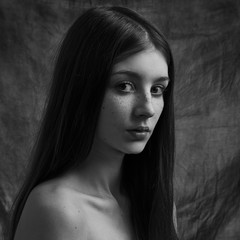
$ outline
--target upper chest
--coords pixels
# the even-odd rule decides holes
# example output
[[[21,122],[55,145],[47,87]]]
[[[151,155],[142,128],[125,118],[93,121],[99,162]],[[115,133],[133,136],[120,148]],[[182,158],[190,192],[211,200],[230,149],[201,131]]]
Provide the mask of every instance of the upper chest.
[[[86,233],[87,240],[134,240],[133,235],[132,224],[130,218],[129,209],[126,204],[126,206],[121,206],[115,201],[111,199],[107,200],[96,197],[83,197],[80,208],[81,206],[83,216]]]

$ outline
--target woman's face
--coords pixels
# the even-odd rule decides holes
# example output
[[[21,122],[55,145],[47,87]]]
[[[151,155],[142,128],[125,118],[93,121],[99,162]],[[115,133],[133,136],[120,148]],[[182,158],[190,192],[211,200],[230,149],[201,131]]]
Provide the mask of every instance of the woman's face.
[[[112,72],[108,87],[106,91],[102,106],[96,133],[95,140],[108,149],[109,148],[127,154],[136,154],[142,151],[152,134],[164,107],[163,92],[166,88],[169,82],[168,73],[168,67],[165,59],[161,52],[155,49],[149,49],[133,55],[115,65]]]

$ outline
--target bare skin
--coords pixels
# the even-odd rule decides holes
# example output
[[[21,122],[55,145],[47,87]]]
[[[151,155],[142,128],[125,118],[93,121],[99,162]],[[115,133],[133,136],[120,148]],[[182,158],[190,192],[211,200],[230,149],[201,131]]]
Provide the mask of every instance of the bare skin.
[[[71,187],[75,187],[75,181],[74,176],[70,177],[65,177],[47,182],[35,188],[29,197],[21,218],[15,238],[17,240],[29,239],[38,240],[61,240],[66,239],[73,240],[77,239],[81,240],[90,239],[88,240],[120,239],[127,240],[134,239],[132,235],[131,225],[129,220],[127,203],[125,206],[121,205],[113,198],[104,198],[79,192]]]
[[[138,53],[117,64],[113,70],[114,76],[106,93],[93,145],[90,153],[84,164],[79,168],[69,171],[61,177],[43,183],[35,188],[29,196],[18,225],[15,240],[91,240],[134,240],[133,228],[130,218],[130,208],[129,199],[120,191],[121,169],[123,158],[126,153],[136,154],[142,151],[151,135],[163,109],[164,104],[161,92],[168,85],[168,67],[162,54],[154,48]],[[144,137],[138,138],[131,134],[126,130],[140,125],[147,125],[151,131]]]

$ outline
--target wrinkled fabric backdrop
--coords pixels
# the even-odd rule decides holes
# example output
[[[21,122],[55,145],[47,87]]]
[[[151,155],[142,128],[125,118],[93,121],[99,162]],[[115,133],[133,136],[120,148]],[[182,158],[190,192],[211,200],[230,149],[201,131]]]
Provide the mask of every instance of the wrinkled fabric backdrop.
[[[176,117],[176,145],[175,196],[177,208],[179,235],[181,239],[213,240],[240,239],[240,121],[240,0],[161,0],[155,1],[125,0],[113,2],[116,5],[125,6],[136,10],[157,25],[165,34],[171,45],[175,61],[176,71],[175,105]],[[100,1],[34,0],[0,0],[0,6],[0,234],[8,218],[8,212],[15,195],[23,180],[30,150],[38,128],[56,53],[59,44],[65,32],[71,24],[83,10],[93,6],[114,4],[106,0]]]

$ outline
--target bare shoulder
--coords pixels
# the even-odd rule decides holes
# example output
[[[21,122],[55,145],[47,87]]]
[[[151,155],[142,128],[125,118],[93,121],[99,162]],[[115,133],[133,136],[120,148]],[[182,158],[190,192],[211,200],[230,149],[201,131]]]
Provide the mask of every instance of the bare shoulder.
[[[15,236],[15,240],[41,240],[49,240],[56,239],[61,240],[66,239],[73,240],[77,239],[82,240],[86,239],[85,233],[84,218],[84,213],[83,209],[80,205],[76,205],[74,201],[74,193],[70,190],[62,187],[57,184],[49,183],[38,186],[30,193],[22,213]]]

